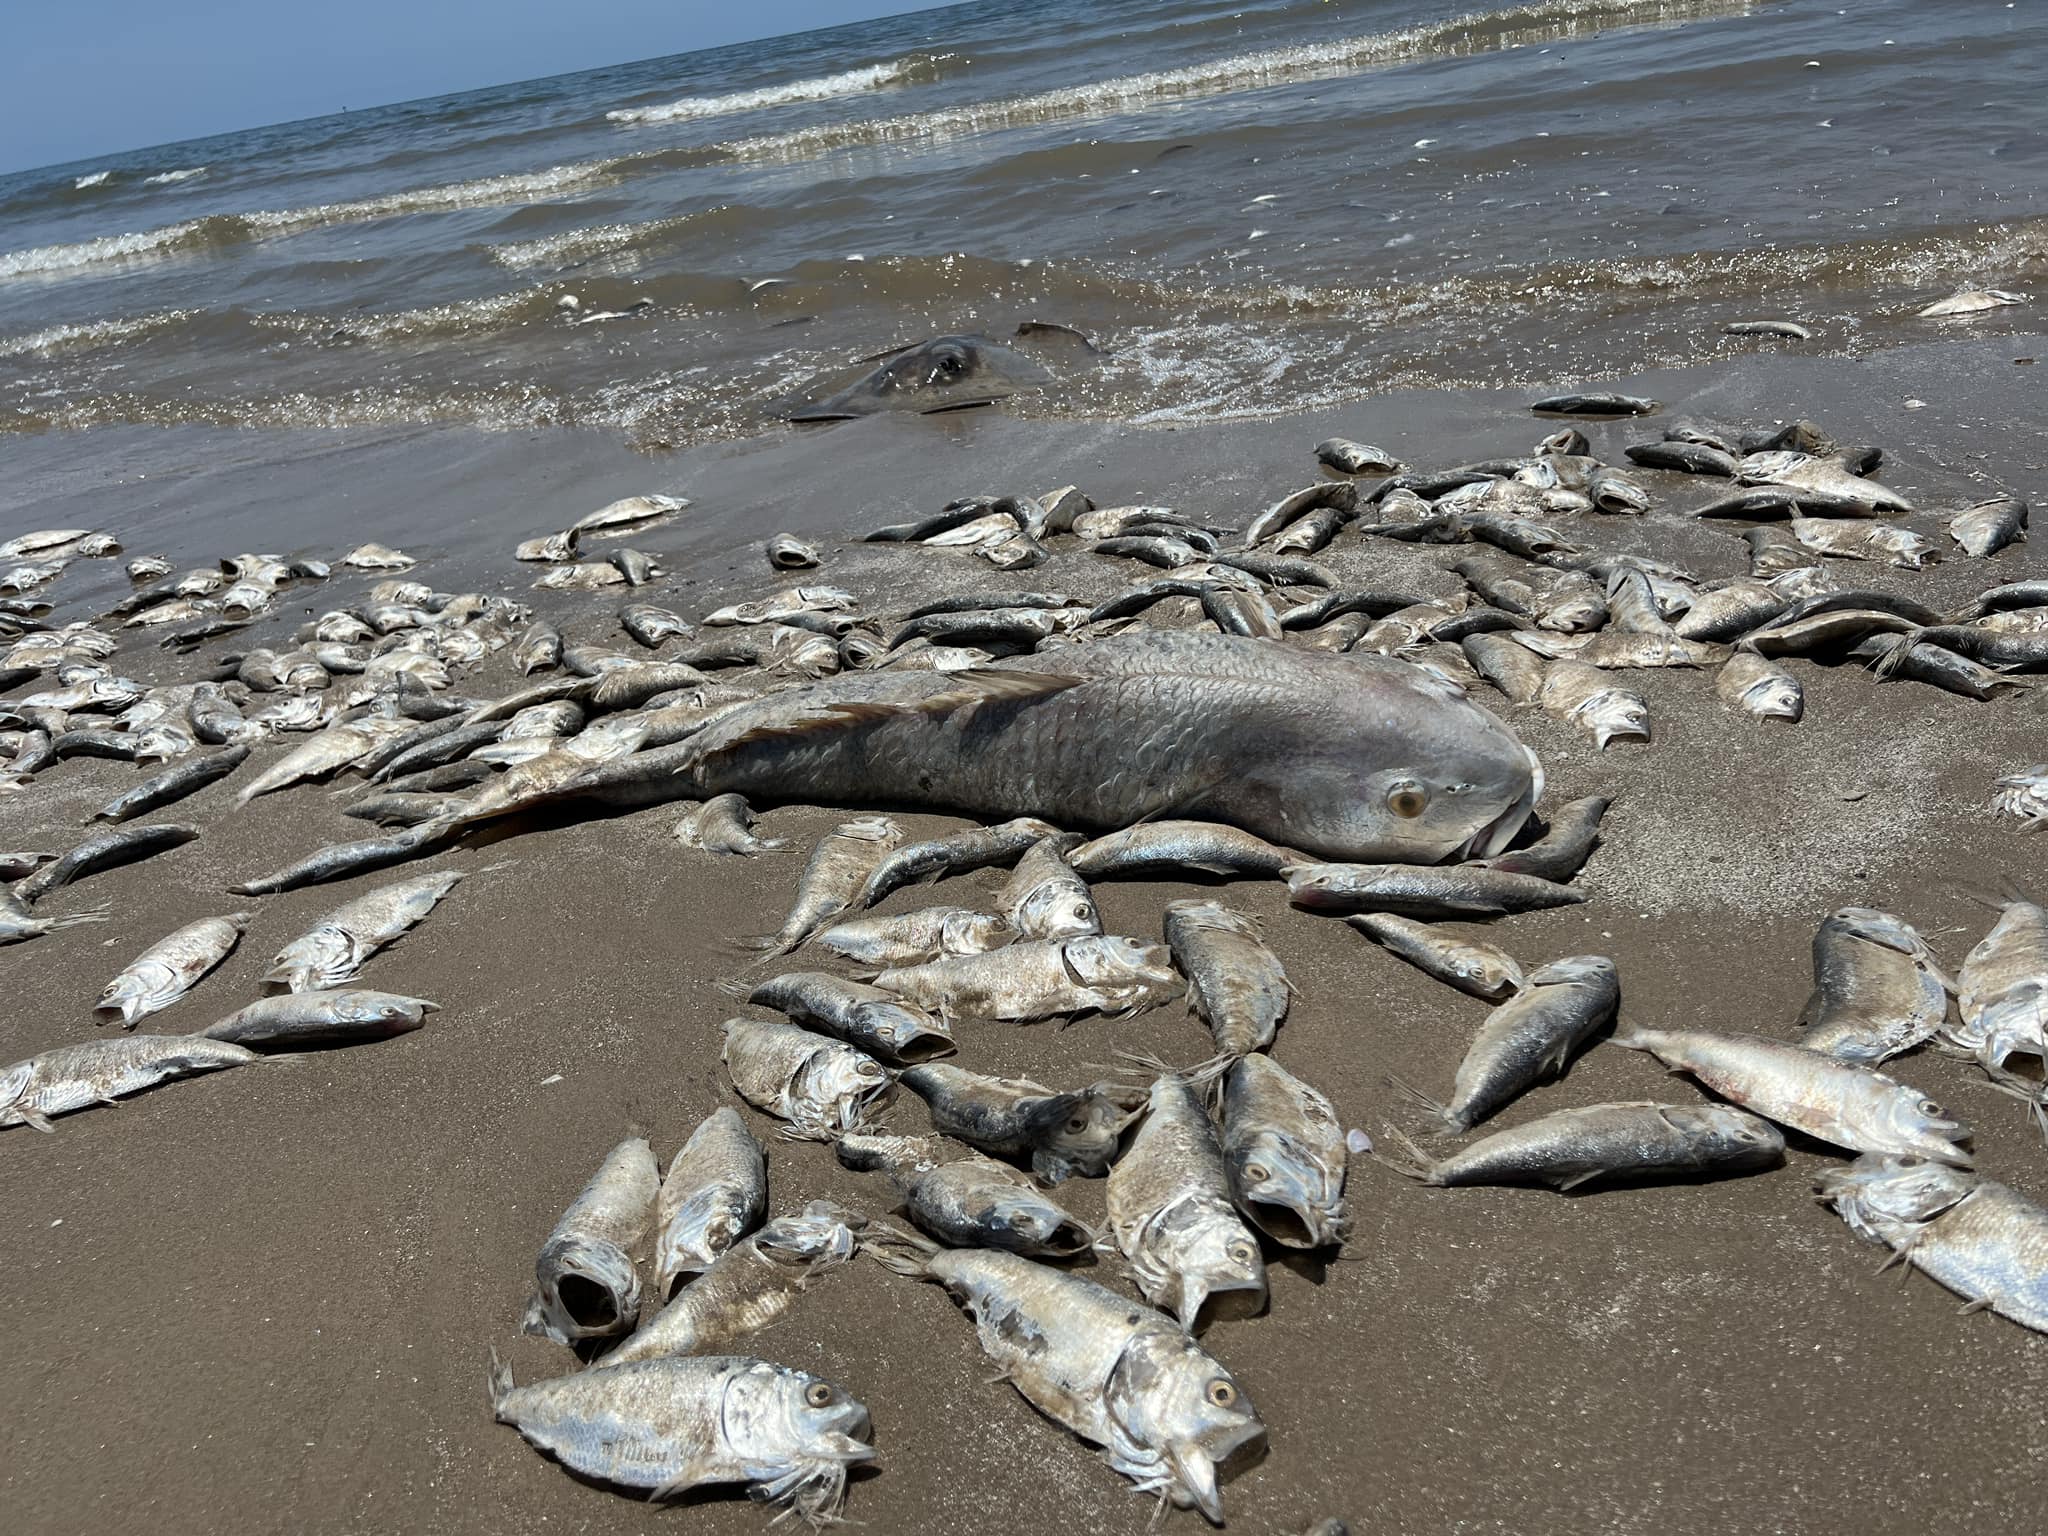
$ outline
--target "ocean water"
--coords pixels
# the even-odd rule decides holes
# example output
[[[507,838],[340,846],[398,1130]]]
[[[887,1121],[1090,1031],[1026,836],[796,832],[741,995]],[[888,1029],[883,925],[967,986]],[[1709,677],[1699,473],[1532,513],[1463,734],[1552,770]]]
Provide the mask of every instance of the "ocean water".
[[[2029,289],[2048,264],[2048,29],[2030,5],[1912,0],[1567,0],[1458,12],[1409,0],[1003,0],[308,121],[0,178],[0,433],[115,422],[295,426],[461,422],[502,429],[593,426],[651,446],[757,433],[859,359],[923,336],[1057,321],[1093,336],[1102,360],[1006,407],[1023,413],[1192,422],[1326,406],[1400,386],[1565,382],[1787,345],[1847,357],[1965,327],[1974,335],[2039,326],[2038,305],[1937,322],[1914,312],[1960,286]],[[1805,344],[1723,336],[1726,321],[1797,318],[1816,332]]]

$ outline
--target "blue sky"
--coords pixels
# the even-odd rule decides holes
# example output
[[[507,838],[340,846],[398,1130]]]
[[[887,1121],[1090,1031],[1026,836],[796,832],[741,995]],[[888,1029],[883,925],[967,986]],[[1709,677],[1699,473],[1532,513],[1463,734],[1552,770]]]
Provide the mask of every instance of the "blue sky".
[[[0,174],[251,127],[712,47],[747,39],[839,25],[933,6],[928,0],[545,0],[181,0],[13,0],[0,27]]]

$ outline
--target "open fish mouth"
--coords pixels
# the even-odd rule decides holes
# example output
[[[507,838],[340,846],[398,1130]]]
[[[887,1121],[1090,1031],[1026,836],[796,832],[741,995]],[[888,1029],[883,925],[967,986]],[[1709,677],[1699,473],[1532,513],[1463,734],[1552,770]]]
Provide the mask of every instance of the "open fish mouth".
[[[1529,783],[1522,794],[1497,817],[1474,832],[1450,857],[1451,862],[1493,857],[1503,852],[1528,819],[1545,788],[1544,770],[1534,751],[1523,746],[1530,770]]]

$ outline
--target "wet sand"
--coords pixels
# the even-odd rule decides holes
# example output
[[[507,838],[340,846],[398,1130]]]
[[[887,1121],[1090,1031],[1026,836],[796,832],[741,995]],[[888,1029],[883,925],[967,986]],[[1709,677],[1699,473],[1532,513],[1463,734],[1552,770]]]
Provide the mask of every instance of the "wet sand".
[[[767,1513],[718,1495],[659,1510],[570,1478],[489,1416],[483,1357],[495,1345],[525,1381],[564,1370],[568,1354],[517,1332],[536,1249],[558,1213],[621,1136],[646,1134],[664,1162],[703,1113],[731,1098],[717,1054],[741,937],[778,924],[810,842],[841,818],[823,807],[771,810],[761,828],[794,846],[750,863],[681,851],[661,809],[549,824],[429,861],[474,872],[419,930],[365,967],[361,984],[438,999],[445,1010],[412,1036],[194,1080],[60,1122],[55,1136],[0,1132],[0,1257],[7,1283],[0,1506],[18,1531],[762,1531]],[[1292,1533],[1336,1513],[1364,1532],[2033,1530],[2039,1519],[2027,1428],[2048,1414],[2048,1342],[1896,1273],[1806,1193],[1835,1153],[1802,1144],[1782,1170],[1746,1180],[1593,1193],[1420,1189],[1365,1161],[1352,1169],[1352,1240],[1329,1267],[1274,1265],[1268,1314],[1211,1326],[1204,1341],[1242,1380],[1270,1428],[1271,1454],[1225,1489],[1233,1530]],[[1434,465],[1524,448],[1545,430],[1507,393],[1394,397],[1330,414],[1173,432],[966,416],[873,422],[651,459],[594,438],[431,431],[390,439],[113,432],[15,443],[0,492],[0,530],[93,525],[186,567],[246,548],[338,555],[367,538],[404,547],[440,589],[525,592],[511,544],[633,490],[682,490],[697,506],[629,543],[662,555],[672,578],[640,596],[694,613],[778,586],[754,547],[769,532],[865,529],[975,490],[1080,485],[1102,503],[1143,497],[1236,524],[1312,474],[1311,445],[1339,431]],[[1795,662],[1809,696],[1803,725],[1762,724],[1724,710],[1703,673],[1639,674],[1658,739],[1605,753],[1537,713],[1501,710],[1544,758],[1553,802],[1595,792],[1616,797],[1585,905],[1496,922],[1487,936],[1527,963],[1591,950],[1617,959],[1628,1019],[1786,1034],[1808,990],[1812,929],[1836,904],[1871,903],[1907,916],[1952,966],[1990,921],[1968,889],[2039,881],[2039,849],[1984,809],[1993,777],[2048,756],[2038,695],[1986,703]],[[953,1303],[864,1261],[824,1278],[754,1351],[834,1378],[872,1407],[880,1462],[851,1488],[847,1515],[875,1531],[1144,1531],[1152,1505],[991,1374]],[[237,954],[151,1029],[196,1029],[252,998],[269,955],[323,912],[391,875],[256,899],[222,894],[232,881],[363,831],[320,786],[231,806],[233,780],[156,817],[203,825],[199,842],[46,899],[59,912],[110,900],[114,920],[4,951],[0,1060],[93,1035],[89,1006],[115,969],[178,924],[240,907],[258,914]],[[2039,375],[2012,339],[1895,351],[1861,364],[1780,359],[1614,382],[1725,425],[1802,415],[1888,450],[1883,479],[1931,509],[1977,498],[1977,476],[2030,496],[2048,459]],[[1338,923],[1289,909],[1279,884],[1235,884],[1226,899],[1259,914],[1301,993],[1274,1054],[1333,1098],[1347,1126],[1421,1128],[1388,1079],[1442,1092],[1485,1006],[1427,980]],[[962,1028],[960,1064],[1068,1086],[1129,1051],[1192,1060],[1207,1040],[1177,1005],[1132,1020]],[[820,577],[896,610],[938,591],[1020,585],[1107,594],[1145,568],[1072,554],[1017,579],[940,550],[833,547]],[[1922,1051],[1891,1069],[1975,1124],[1982,1170],[2048,1200],[2048,1154],[2020,1108],[1967,1068]],[[0,846],[61,846],[136,770],[83,760],[0,802]],[[1499,1122],[1607,1099],[1699,1096],[1643,1057],[1601,1045]],[[1723,574],[1744,564],[1740,538],[1660,514],[1576,522],[1581,539]],[[1915,575],[1862,564],[1837,573],[1941,604],[2043,570],[2037,544]],[[840,1170],[824,1147],[770,1142],[773,1208],[827,1195],[878,1213],[887,1186]],[[1327,563],[1362,583],[1425,580],[1450,554],[1342,538]],[[1150,936],[1179,883],[1098,886],[1110,928]],[[532,596],[572,637],[618,643],[613,593]],[[272,631],[361,595],[371,576],[295,591]],[[197,670],[145,641],[124,643],[123,668],[165,682]],[[884,910],[989,894],[993,872],[895,896]],[[63,599],[122,590],[117,564],[90,563],[64,577]],[[480,694],[509,684],[502,653],[460,684]],[[1713,485],[1656,476],[1661,498],[1690,505]],[[1079,1215],[1101,1217],[1101,1183],[1063,1185]],[[1592,428],[1608,459],[1644,425]],[[890,1123],[922,1129],[914,1099]],[[958,823],[913,815],[912,835]]]

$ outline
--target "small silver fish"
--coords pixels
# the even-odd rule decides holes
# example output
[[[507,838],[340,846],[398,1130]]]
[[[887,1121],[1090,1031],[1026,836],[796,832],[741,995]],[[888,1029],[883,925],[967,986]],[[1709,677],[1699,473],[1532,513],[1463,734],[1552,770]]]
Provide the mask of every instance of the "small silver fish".
[[[565,1345],[627,1333],[637,1324],[641,1307],[641,1281],[631,1256],[652,1224],[661,1174],[648,1141],[635,1137],[623,1141],[609,1153],[594,1176],[559,1219],[536,1259],[537,1288],[526,1313],[525,1331]]]
[[[701,1272],[762,1221],[767,1195],[766,1154],[736,1109],[725,1105],[702,1120],[672,1161],[661,1184],[656,1206],[655,1274],[657,1295],[667,1301],[680,1277]]]
[[[95,1013],[116,1015],[124,1028],[132,1029],[142,1018],[172,1006],[232,952],[251,918],[249,913],[235,913],[199,921],[173,932],[134,960],[107,985],[95,1006]]]

